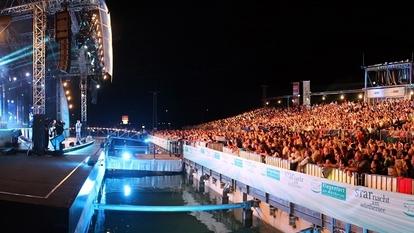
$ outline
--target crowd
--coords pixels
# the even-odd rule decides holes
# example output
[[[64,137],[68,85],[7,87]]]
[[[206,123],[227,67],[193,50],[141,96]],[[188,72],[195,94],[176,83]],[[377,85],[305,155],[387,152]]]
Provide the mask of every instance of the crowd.
[[[414,101],[406,100],[393,100],[369,104],[358,102],[352,102],[334,103],[286,109],[269,107],[258,109],[229,118],[206,123],[186,130],[175,130],[159,131],[154,134],[165,138],[183,140],[189,143],[196,142],[212,143],[221,142],[234,151],[244,150],[266,156],[280,157],[289,160],[293,169],[300,171],[307,163],[316,164],[325,168],[338,168],[350,173],[352,172],[387,175],[398,177],[409,177],[414,178],[414,145],[412,141],[414,129]]]

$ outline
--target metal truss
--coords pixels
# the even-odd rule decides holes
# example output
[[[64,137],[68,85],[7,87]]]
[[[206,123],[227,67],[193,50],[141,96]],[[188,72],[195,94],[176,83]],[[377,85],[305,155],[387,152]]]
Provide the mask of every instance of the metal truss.
[[[69,8],[74,11],[97,9],[99,6],[101,0],[45,0],[26,0],[22,1],[16,1],[11,4],[6,6],[7,8],[0,10],[0,15],[15,15],[19,14],[30,13],[34,4],[38,4],[40,2],[47,2],[48,7],[46,11],[50,14],[53,14],[62,9],[62,6],[65,2],[69,4]]]
[[[46,50],[45,39],[47,19],[47,14],[52,14],[61,10],[63,6],[67,3],[71,12],[75,11],[95,9],[99,8],[100,2],[103,0],[20,0],[16,1],[11,1],[10,5],[8,0],[6,3],[5,8],[0,10],[0,15],[8,15],[19,16],[32,13],[33,17],[33,109],[33,114],[45,114],[45,76]],[[81,71],[81,117],[83,122],[86,122],[87,118],[86,112],[87,102],[87,72],[82,72],[82,67],[79,67]],[[81,51],[81,54],[79,58],[85,60],[84,51]],[[85,65],[85,61],[80,62],[80,66]]]
[[[79,62],[80,76],[80,80],[81,100],[81,122],[86,123],[87,121],[87,82],[88,84],[87,75],[87,70],[86,63],[85,52],[84,48],[81,48],[79,54]]]
[[[121,129],[113,128],[106,128],[92,127],[88,127],[88,131],[92,136],[97,137],[105,137],[117,139],[131,140],[136,141],[141,141],[143,136],[142,132],[134,130]]]
[[[46,1],[40,1],[32,5],[33,9],[33,109],[33,114],[45,114],[45,64],[46,48],[45,44],[46,22]]]

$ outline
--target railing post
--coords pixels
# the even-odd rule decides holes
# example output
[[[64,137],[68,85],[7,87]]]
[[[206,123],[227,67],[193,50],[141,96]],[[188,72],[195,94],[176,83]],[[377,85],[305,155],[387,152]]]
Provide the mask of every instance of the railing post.
[[[350,223],[346,223],[345,226],[345,232],[347,233],[351,233],[351,224]]]
[[[252,227],[253,223],[253,212],[249,206],[248,208],[244,208],[243,210],[242,221],[243,225],[245,228],[249,228]]]

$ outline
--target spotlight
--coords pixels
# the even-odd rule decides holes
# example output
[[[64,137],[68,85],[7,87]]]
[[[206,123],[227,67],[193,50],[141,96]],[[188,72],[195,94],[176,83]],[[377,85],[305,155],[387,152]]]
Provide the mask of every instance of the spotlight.
[[[410,91],[410,95],[414,95],[414,91]]]
[[[84,49],[88,49],[88,46],[86,45],[84,45]]]
[[[122,159],[126,161],[130,160],[132,156],[130,152],[126,151],[125,150],[122,154]]]
[[[71,96],[68,96],[67,99],[69,102],[71,100]]]
[[[270,102],[266,101],[266,105],[269,105],[269,103]]]
[[[150,141],[150,139],[146,138],[145,140],[144,138],[144,143],[149,143]]]
[[[17,81],[17,77],[13,77],[13,81]]]
[[[363,97],[362,93],[361,95],[360,93],[358,96],[358,99],[362,99]]]
[[[322,100],[326,100],[326,97],[324,96],[323,95]]]
[[[29,77],[30,75],[29,71],[28,73],[27,71],[25,74],[26,77]]]
[[[281,100],[278,100],[277,103],[280,104],[281,104]]]
[[[374,80],[373,85],[376,85],[376,82]]]
[[[66,92],[66,95],[70,94],[70,91],[68,90],[66,90],[65,94]]]
[[[99,89],[100,87],[99,83],[98,85],[97,83],[96,88]]]
[[[124,196],[126,196],[126,197],[130,195],[131,193],[131,187],[128,185],[124,185],[123,190],[124,188]]]
[[[73,107],[73,105],[71,103],[69,106],[69,109],[72,109]]]
[[[340,98],[342,100],[344,100],[345,96],[344,98],[344,95],[341,95]]]
[[[68,85],[67,82],[64,82],[63,85],[65,87]]]

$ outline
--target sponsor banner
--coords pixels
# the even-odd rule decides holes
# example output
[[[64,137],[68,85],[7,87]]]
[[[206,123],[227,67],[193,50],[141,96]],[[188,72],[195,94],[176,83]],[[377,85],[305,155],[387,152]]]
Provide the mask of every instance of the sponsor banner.
[[[403,87],[395,87],[391,88],[385,88],[369,89],[367,92],[367,97],[370,98],[378,98],[397,97],[404,97],[405,95],[405,88]]]
[[[312,105],[311,104],[310,99],[311,96],[309,95],[311,94],[310,89],[310,81],[304,81],[302,82],[303,94],[303,105],[308,106]]]
[[[266,164],[245,159],[229,154],[212,150],[208,148],[193,147],[185,145],[184,148],[184,158],[194,162],[257,189],[282,199],[289,201],[343,221],[371,230],[378,232],[411,232],[414,227],[414,196],[372,189],[360,186],[354,186],[279,168]]]

